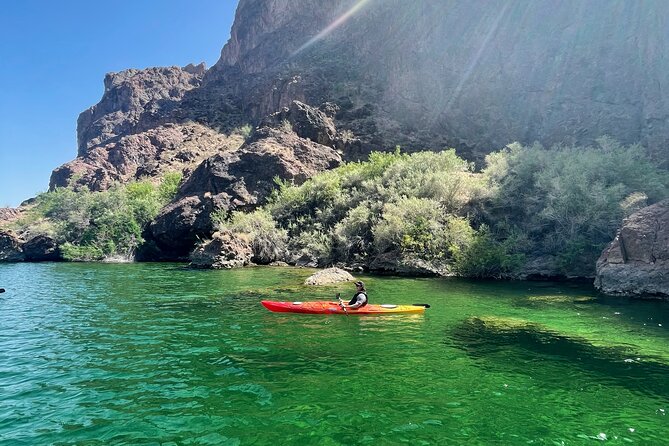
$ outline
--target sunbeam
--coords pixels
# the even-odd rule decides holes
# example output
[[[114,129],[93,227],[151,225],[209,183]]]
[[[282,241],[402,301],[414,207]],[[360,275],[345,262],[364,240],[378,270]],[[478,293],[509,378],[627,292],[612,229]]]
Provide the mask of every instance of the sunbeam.
[[[295,56],[322,39],[344,23],[371,0],[360,0],[346,12],[340,16],[320,32],[305,43],[291,54],[291,57]]]
[[[499,26],[499,24],[509,6],[509,2],[506,2],[488,32],[485,36],[483,41],[466,69],[462,75],[459,82],[442,111],[442,114],[450,111],[451,107],[458,97],[464,85],[470,77],[480,58],[483,52],[486,48],[491,38]]]

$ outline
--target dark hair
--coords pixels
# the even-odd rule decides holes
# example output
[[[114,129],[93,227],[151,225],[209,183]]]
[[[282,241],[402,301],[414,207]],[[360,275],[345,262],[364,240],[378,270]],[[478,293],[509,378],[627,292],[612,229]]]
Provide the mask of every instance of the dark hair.
[[[364,283],[361,281],[356,281],[354,284],[357,286],[361,287],[364,291],[365,288]]]

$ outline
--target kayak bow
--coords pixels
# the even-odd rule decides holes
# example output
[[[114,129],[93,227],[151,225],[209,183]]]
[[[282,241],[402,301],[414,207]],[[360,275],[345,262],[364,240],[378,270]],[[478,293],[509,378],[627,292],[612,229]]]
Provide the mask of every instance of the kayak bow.
[[[273,312],[301,313],[310,314],[328,314],[369,315],[412,313],[424,313],[425,306],[409,305],[393,305],[387,304],[379,305],[369,304],[358,309],[350,308],[343,309],[338,302],[319,301],[301,302],[260,301],[264,307]]]

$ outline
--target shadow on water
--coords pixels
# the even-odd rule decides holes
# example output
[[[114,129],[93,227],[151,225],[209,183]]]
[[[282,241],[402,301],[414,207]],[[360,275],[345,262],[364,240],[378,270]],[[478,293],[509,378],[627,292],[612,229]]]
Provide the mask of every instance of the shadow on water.
[[[584,339],[568,336],[545,328],[540,325],[520,319],[489,317],[472,317],[450,331],[446,343],[464,351],[472,358],[480,361],[480,366],[496,368],[507,366],[517,371],[518,367],[523,367],[522,373],[532,373],[533,365],[539,362],[568,363],[568,367],[597,376],[597,382],[617,385],[645,394],[667,398],[669,394],[669,366],[651,357],[639,358],[634,350],[622,347],[601,347],[593,345]]]

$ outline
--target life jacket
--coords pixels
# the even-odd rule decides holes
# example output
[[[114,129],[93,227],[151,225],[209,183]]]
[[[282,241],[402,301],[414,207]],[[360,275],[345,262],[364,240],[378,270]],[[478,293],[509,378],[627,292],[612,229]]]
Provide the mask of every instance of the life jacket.
[[[359,291],[358,293],[357,291],[351,300],[348,305],[352,305],[356,303],[358,299],[358,296],[362,294],[364,297],[364,302],[361,306],[360,308],[366,306],[368,302],[368,297],[365,291]]]

